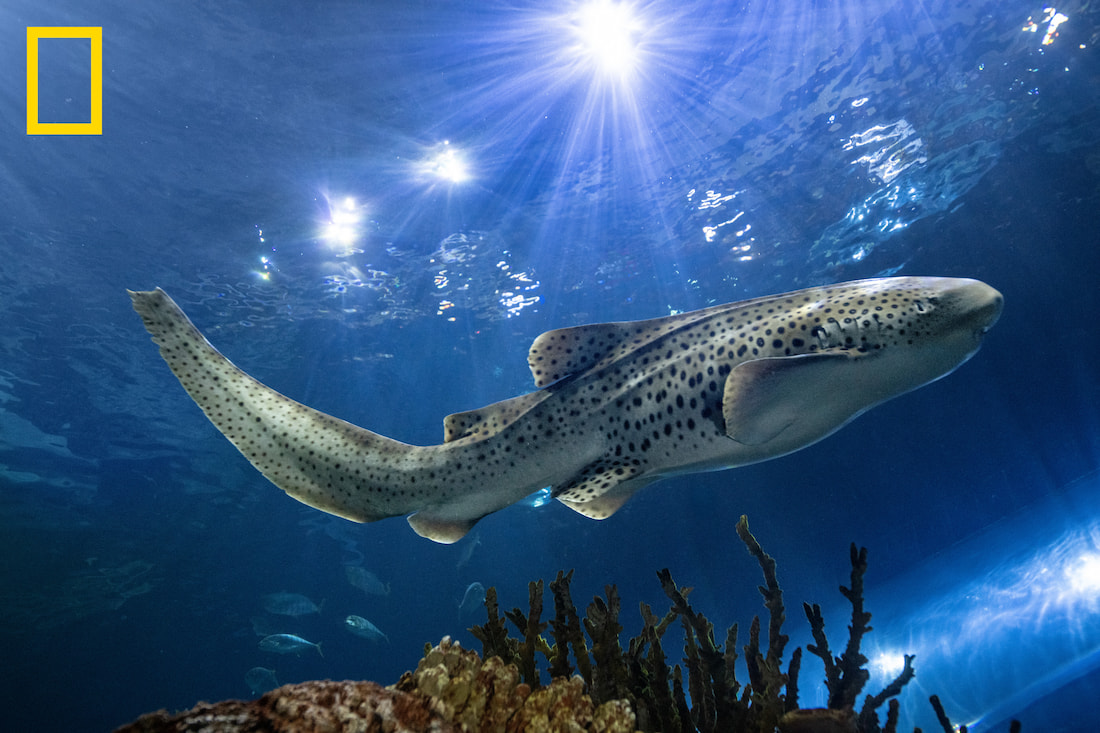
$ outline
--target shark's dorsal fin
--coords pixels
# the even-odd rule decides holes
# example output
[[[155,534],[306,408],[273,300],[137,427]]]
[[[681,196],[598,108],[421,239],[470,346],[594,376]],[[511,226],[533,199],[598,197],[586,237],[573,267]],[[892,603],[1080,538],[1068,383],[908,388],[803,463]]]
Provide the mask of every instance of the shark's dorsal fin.
[[[483,437],[496,433],[513,422],[550,395],[544,392],[532,392],[517,397],[491,404],[483,408],[451,414],[444,418],[444,442],[448,443],[461,438],[479,435]]]
[[[614,361],[674,331],[711,316],[717,310],[728,308],[728,304],[687,313],[639,321],[602,323],[557,329],[545,332],[534,340],[528,354],[528,363],[537,387],[541,388],[565,378]]]
[[[628,336],[624,331],[631,330],[618,323],[602,323],[553,330],[543,333],[534,340],[528,354],[528,363],[537,387],[541,388],[572,375],[587,371],[609,354],[617,350]]]

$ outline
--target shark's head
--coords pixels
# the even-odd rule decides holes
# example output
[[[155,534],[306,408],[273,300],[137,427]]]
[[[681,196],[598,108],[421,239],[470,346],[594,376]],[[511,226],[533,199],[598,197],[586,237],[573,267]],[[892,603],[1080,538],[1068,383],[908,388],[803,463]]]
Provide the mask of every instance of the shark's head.
[[[943,278],[914,278],[911,312],[912,329],[907,334],[906,344],[927,349],[932,354],[939,354],[947,371],[969,359],[980,347],[983,336],[998,320],[1003,308],[1003,297],[1000,292],[980,281],[969,279]]]
[[[739,315],[752,326],[740,363],[734,367],[726,384],[723,407],[727,435],[741,444],[753,447],[762,459],[795,450],[823,438],[869,408],[947,375],[979,349],[983,335],[998,319],[1004,302],[1000,293],[984,283],[970,279],[903,277],[859,281],[810,289],[755,301]]]
[[[889,389],[895,393],[920,386],[949,373],[976,353],[984,335],[997,321],[1003,307],[1003,297],[997,290],[977,280],[933,277],[902,277],[853,282],[822,290],[824,297],[808,306],[806,314],[814,321],[808,346],[817,353],[844,351],[878,356],[905,363],[893,377],[911,383],[907,386],[896,382]]]

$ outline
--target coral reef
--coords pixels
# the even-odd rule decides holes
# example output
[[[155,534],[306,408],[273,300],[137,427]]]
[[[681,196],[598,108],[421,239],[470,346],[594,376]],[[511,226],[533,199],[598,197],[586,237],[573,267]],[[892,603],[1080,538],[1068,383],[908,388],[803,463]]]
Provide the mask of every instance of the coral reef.
[[[163,710],[144,715],[132,723],[117,729],[116,733],[303,733],[307,731],[354,731],[363,733],[451,733],[456,729],[422,700],[411,695],[387,689],[373,682],[348,682],[314,681],[280,687],[251,702],[234,700],[212,704],[202,703],[184,713],[170,714]]]
[[[759,615],[753,619],[742,652],[747,681],[739,683],[735,670],[738,654],[738,625],[727,629],[724,646],[716,644],[713,624],[689,604],[690,588],[678,586],[667,569],[656,573],[671,607],[660,617],[645,603],[640,604],[642,631],[621,648],[620,599],[614,584],[590,602],[582,619],[569,593],[573,572],[562,572],[548,585],[554,600],[553,618],[542,621],[544,588],[542,580],[529,583],[528,612],[516,608],[501,615],[494,587],[485,591],[486,623],[469,630],[483,645],[482,657],[445,638],[436,646],[427,645],[417,668],[386,689],[371,682],[310,682],[280,687],[251,702],[200,703],[195,709],[174,715],[159,710],[119,729],[118,733],[206,732],[210,733],[336,731],[535,733],[631,733],[638,731],[669,733],[895,733],[900,710],[896,698],[914,675],[913,656],[906,656],[901,674],[876,695],[865,695],[857,713],[857,702],[869,677],[860,642],[870,630],[871,614],[863,609],[863,578],[867,568],[867,550],[850,547],[850,585],[839,589],[852,606],[848,643],[839,657],[830,650],[819,605],[802,604],[814,640],[806,650],[823,661],[828,700],[826,709],[799,709],[798,680],[803,650],[796,648],[783,669],[785,608],[774,561],[751,534],[743,515],[735,530],[762,569],[765,585],[759,586],[769,618],[765,633]],[[667,631],[678,620],[684,635],[683,667],[669,664],[661,644]],[[944,733],[956,731],[935,695],[930,700]],[[551,682],[543,686],[539,662],[544,661]],[[880,726],[878,710],[886,703],[886,722]],[[520,636],[510,637],[506,622],[511,622]],[[1019,724],[1014,720],[1009,731],[1019,733]]]
[[[484,660],[445,637],[436,647],[428,647],[415,672],[406,672],[396,684],[386,688],[372,682],[316,681],[287,685],[268,692],[255,701],[226,701],[213,704],[201,703],[185,713],[153,712],[119,729],[115,733],[313,733],[319,731],[358,733],[455,733],[462,732],[497,733],[634,733],[635,716],[627,701],[614,700],[595,705],[587,694],[581,677],[559,678],[535,690],[519,681],[519,670],[494,656]]]
[[[548,685],[533,690],[531,685],[520,681],[520,669],[496,656],[489,656],[483,661],[476,652],[465,649],[445,638],[437,647],[428,648],[416,671],[403,675],[393,689],[411,694],[431,702],[433,709],[455,725],[458,730],[491,733],[518,733],[528,731],[588,731],[604,733],[633,733],[635,716],[628,703],[621,700],[608,700],[597,706],[585,691],[585,682],[579,677],[558,676]]]

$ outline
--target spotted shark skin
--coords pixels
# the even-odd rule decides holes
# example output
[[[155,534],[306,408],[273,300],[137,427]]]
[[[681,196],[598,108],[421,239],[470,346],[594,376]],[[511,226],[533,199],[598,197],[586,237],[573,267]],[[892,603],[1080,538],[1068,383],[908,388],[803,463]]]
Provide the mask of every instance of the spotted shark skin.
[[[405,514],[416,533],[441,543],[457,542],[481,518],[548,486],[555,498],[581,514],[598,519],[609,517],[640,488],[671,475],[736,467],[788,454],[826,437],[869,408],[942,377],[972,356],[1003,308],[1002,294],[978,280],[897,276],[818,287],[649,320],[588,325],[549,331],[536,338],[527,357],[538,391],[445,418],[443,444],[419,447],[393,440],[295,402],[250,377],[218,353],[163,289],[130,293],[135,308],[172,371],[210,420],[264,476],[297,500],[332,514],[363,523]]]

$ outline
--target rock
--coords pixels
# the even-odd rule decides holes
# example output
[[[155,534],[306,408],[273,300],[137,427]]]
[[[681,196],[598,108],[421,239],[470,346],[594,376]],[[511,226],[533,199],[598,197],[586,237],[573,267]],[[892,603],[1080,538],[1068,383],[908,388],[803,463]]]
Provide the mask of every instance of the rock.
[[[118,729],[116,733],[342,733],[452,733],[456,728],[431,709],[430,700],[383,687],[373,682],[357,682],[311,681],[277,688],[252,701],[231,700],[212,704],[204,702],[185,712],[173,714],[163,710],[144,715],[132,723]]]
[[[595,707],[580,677],[559,678],[533,692],[528,685],[519,682],[519,670],[494,656],[483,662],[477,654],[446,638],[427,652],[414,672],[407,672],[389,689],[372,682],[314,681],[280,687],[253,701],[226,701],[213,704],[201,703],[189,711],[173,714],[163,710],[143,716],[115,733],[382,733],[634,733],[635,717],[629,702],[616,699]]]

